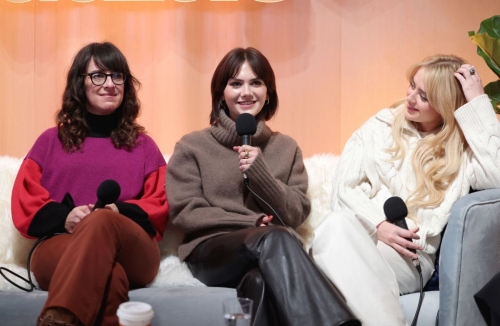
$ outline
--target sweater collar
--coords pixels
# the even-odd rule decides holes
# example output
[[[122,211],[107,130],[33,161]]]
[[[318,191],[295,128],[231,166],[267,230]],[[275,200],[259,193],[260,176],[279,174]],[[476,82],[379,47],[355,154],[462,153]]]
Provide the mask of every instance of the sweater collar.
[[[238,146],[242,145],[242,138],[237,134],[236,130],[236,126],[235,122],[228,117],[224,110],[220,110],[219,115],[219,119],[215,125],[210,128],[212,135],[222,144],[229,147]],[[258,145],[267,141],[271,136],[272,132],[270,128],[266,125],[264,120],[258,120],[256,133],[252,137],[252,145]]]
[[[96,115],[91,113],[87,111],[85,117],[87,123],[89,127],[88,137],[101,138],[106,138],[110,137],[112,131],[117,128],[118,124],[119,114],[120,108],[108,115]]]

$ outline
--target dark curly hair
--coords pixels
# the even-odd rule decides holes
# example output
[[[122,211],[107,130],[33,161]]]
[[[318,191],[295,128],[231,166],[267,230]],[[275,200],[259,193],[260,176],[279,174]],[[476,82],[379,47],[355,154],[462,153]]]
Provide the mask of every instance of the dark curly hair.
[[[109,42],[103,43],[92,43],[82,48],[75,57],[67,76],[67,81],[64,93],[62,106],[56,115],[56,123],[58,127],[58,136],[66,152],[71,152],[79,150],[84,139],[88,135],[90,128],[85,118],[87,101],[85,87],[85,76],[89,62],[92,58],[98,68],[115,72],[122,72],[127,77],[124,86],[124,96],[121,106],[115,111],[119,114],[117,126],[111,133],[111,139],[115,147],[130,150],[137,145],[138,135],[145,132],[144,128],[136,122],[140,109],[140,103],[136,95],[140,85],[139,81],[132,76],[126,58],[116,46]]]
[[[247,48],[235,48],[225,55],[217,67],[212,78],[211,84],[212,108],[210,115],[210,124],[215,125],[219,119],[219,112],[223,107],[221,99],[229,79],[236,77],[240,71],[242,65],[246,62],[248,62],[253,71],[258,78],[262,79],[267,88],[267,94],[269,101],[262,109],[256,117],[268,121],[275,115],[278,107],[278,97],[276,89],[275,75],[269,62],[265,56],[255,48],[249,47]],[[227,108],[224,108],[228,115]]]

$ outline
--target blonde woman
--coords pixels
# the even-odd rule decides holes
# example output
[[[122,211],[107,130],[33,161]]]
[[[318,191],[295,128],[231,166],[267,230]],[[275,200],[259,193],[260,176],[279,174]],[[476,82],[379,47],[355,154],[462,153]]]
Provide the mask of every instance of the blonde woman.
[[[441,241],[441,233],[448,220],[452,205],[461,197],[469,193],[469,189],[500,188],[500,126],[476,69],[460,58],[450,55],[436,55],[412,66],[408,73],[409,84],[406,99],[391,109],[384,109],[368,120],[347,142],[333,182],[332,211],[317,229],[313,246],[314,259],[345,296],[348,304],[364,325],[405,325],[406,321],[399,304],[398,295],[420,290],[419,276],[411,260],[419,258],[425,285],[434,267],[435,254]],[[386,221],[383,205],[390,196],[400,196],[406,203],[409,213],[407,220],[408,231]]]

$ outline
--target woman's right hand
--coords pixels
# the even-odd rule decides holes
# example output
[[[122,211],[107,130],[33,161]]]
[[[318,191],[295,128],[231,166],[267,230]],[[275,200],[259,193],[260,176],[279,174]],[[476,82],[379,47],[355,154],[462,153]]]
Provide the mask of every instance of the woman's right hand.
[[[472,65],[468,64],[463,64],[454,74],[455,76],[461,84],[464,95],[466,98],[467,102],[469,102],[478,96],[479,96],[484,94],[484,88],[481,79],[478,74],[476,70]]]
[[[241,146],[235,146],[234,145],[233,150],[238,152],[239,154],[239,168],[241,172],[245,172],[252,164],[260,152],[259,148],[250,146],[248,145],[243,145]]]
[[[91,212],[90,208],[86,205],[82,205],[84,206],[79,206],[74,208],[68,215],[65,222],[65,227],[66,231],[70,234],[74,233],[73,232],[74,227],[87,215]]]
[[[419,227],[409,230],[404,229],[386,221],[384,221],[377,226],[377,235],[378,239],[385,243],[393,248],[402,255],[408,257],[412,259],[417,259],[418,255],[409,251],[407,248],[418,250],[423,250],[423,247],[417,244],[407,240],[408,239],[421,239],[417,234]]]
[[[273,218],[273,216],[271,215],[267,216],[265,216],[257,220],[256,225],[258,227],[266,226],[270,223]]]

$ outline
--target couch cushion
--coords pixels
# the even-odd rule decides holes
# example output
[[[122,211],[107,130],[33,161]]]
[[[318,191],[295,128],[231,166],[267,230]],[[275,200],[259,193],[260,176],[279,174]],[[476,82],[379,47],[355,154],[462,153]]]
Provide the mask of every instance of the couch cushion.
[[[420,311],[417,326],[435,325],[436,318],[439,308],[439,291],[429,291],[424,293],[424,297]],[[413,293],[401,296],[400,297],[400,303],[409,325],[412,322],[415,314],[419,299],[420,293]]]
[[[227,288],[191,287],[168,287],[166,288],[148,288],[133,290],[129,293],[130,300],[146,302],[152,305],[154,312],[152,325],[187,326],[196,325],[218,326],[223,324],[222,303],[227,298],[236,297],[236,290]],[[10,292],[0,292],[0,324],[12,326],[34,325],[47,297],[47,291],[33,291],[32,293]]]

